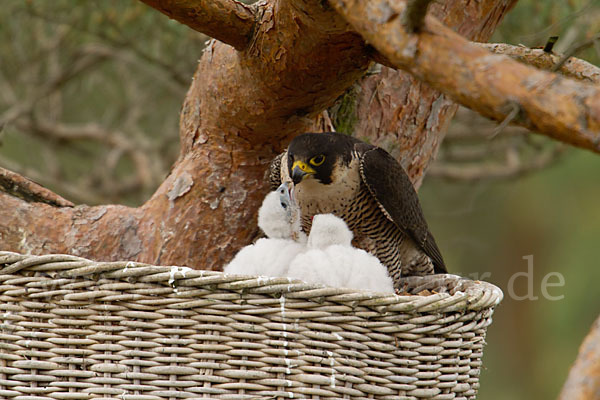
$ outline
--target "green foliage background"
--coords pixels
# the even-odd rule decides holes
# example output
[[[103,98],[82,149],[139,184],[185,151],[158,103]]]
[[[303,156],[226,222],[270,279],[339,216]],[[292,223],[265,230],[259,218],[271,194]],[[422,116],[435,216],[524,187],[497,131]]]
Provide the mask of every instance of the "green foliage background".
[[[164,178],[178,151],[178,128],[179,110],[207,38],[163,16],[138,1],[102,0],[89,1],[77,0],[6,0],[0,10],[0,164],[23,174],[77,202],[92,204],[116,202],[132,205],[140,204],[151,195]],[[62,128],[70,129],[68,135],[61,133]],[[15,109],[20,111],[16,119],[12,113]],[[96,135],[86,134],[91,129]]]
[[[91,204],[112,202],[135,205],[144,201],[163,179],[178,150],[178,113],[206,38],[133,1],[111,0],[5,0],[0,10],[0,165],[27,175],[72,200]],[[596,254],[600,232],[599,184],[600,156],[582,150],[568,149],[558,162],[542,171],[504,181],[452,182],[428,176],[420,192],[427,218],[452,272],[482,277],[502,287],[506,300],[496,311],[494,324],[489,331],[479,398],[487,400],[556,398],[582,340],[600,310],[600,263]],[[555,51],[560,52],[600,30],[600,1],[569,0],[563,2],[522,0],[497,30],[494,41],[542,47],[550,35],[560,35]],[[514,300],[507,289],[511,275],[528,270],[526,258],[533,255],[533,294],[538,300]],[[555,272],[562,274],[566,285],[547,289],[552,296],[565,296],[556,302],[542,297],[541,286],[544,275]],[[40,126],[42,121],[79,132],[91,125],[104,133],[100,138],[78,134],[65,137]],[[599,65],[599,51],[590,48],[579,56]],[[526,295],[528,282],[521,277],[514,282],[517,295]],[[76,67],[91,57],[91,65],[80,71]]]

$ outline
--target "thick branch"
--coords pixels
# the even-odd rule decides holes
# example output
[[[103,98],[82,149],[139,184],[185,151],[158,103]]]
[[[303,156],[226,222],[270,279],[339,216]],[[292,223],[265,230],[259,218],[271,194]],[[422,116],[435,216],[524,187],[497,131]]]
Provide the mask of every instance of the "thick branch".
[[[255,15],[251,7],[235,0],[139,0],[175,20],[209,36],[234,47],[238,50],[242,50],[247,47],[254,30],[255,22]]]
[[[315,129],[314,119],[362,76],[372,60],[372,50],[341,16],[325,3],[317,0],[279,0],[256,3],[258,21],[250,43],[243,52],[217,41],[211,42],[204,52],[182,109],[180,129],[181,153],[170,174],[150,200],[138,208],[113,206],[58,208],[42,204],[35,207],[16,197],[0,192],[0,228],[3,249],[31,253],[71,253],[99,260],[125,259],[171,265],[184,265],[204,269],[220,269],[240,247],[249,243],[256,236],[256,211],[267,190],[264,174],[270,160],[298,133]],[[385,73],[374,75],[364,85],[373,85],[372,90],[361,92],[358,109],[373,109],[372,118],[374,129],[364,134],[377,144],[396,143],[394,154],[409,159],[408,172],[415,180],[419,179],[442,138],[444,130],[456,107],[444,96],[405,73],[387,69]],[[450,0],[442,5],[433,4],[431,9],[447,15],[445,22],[470,38],[484,40],[515,0],[481,0],[465,13],[463,0]],[[50,131],[58,136],[69,136],[72,132],[54,128]],[[388,132],[397,132],[398,136],[386,139]]]
[[[600,88],[575,81],[529,67],[503,56],[495,55],[468,41],[443,25],[433,17],[426,17],[426,28],[419,34],[407,33],[398,15],[403,15],[406,5],[403,1],[390,4],[387,0],[365,2],[354,0],[330,0],[330,4],[370,43],[397,67],[406,70],[433,87],[447,94],[462,104],[490,118],[500,121],[504,120],[515,104],[521,110],[514,123],[570,144],[600,152]]]
[[[312,130],[315,116],[334,101],[365,72],[371,61],[365,43],[336,12],[316,1],[286,1],[262,2],[258,6],[260,19],[251,42],[243,52],[214,40],[205,49],[181,112],[181,153],[170,174],[150,200],[137,209],[114,206],[88,207],[55,210],[45,207],[31,207],[22,200],[0,192],[0,224],[3,249],[35,253],[71,253],[101,260],[125,259],[162,264],[188,265],[205,269],[220,269],[241,246],[248,244],[257,234],[256,211],[267,190],[264,174],[271,159],[299,132]],[[97,129],[90,125],[79,131],[37,123],[37,128],[52,133],[53,137],[96,136]]]
[[[542,49],[533,49],[522,46],[517,46],[499,43],[480,43],[479,45],[497,54],[503,54],[521,62],[543,70],[551,71],[558,63],[561,59],[561,55],[547,52]],[[578,58],[571,57],[556,72],[571,78],[595,84],[600,84],[600,69],[594,65]]]
[[[430,162],[435,158],[457,106],[450,98],[420,81],[406,71],[376,66],[358,82],[358,86],[349,97],[347,93],[337,109],[332,110],[332,115],[339,129],[386,149],[404,166],[415,187],[419,187],[424,176],[424,171],[429,171]],[[463,0],[433,2],[428,9],[428,13],[440,19],[447,26],[463,35],[470,40],[481,42],[488,40],[503,17],[515,4],[517,0],[492,0],[473,3],[465,9]],[[338,115],[341,106],[346,116],[341,119]],[[355,96],[355,107],[348,100]],[[357,121],[350,124],[343,121]],[[352,109],[356,113],[348,113]],[[419,1],[415,0],[415,7]],[[381,55],[375,51],[375,55]]]
[[[559,400],[579,400],[596,399],[600,394],[600,317],[598,317],[592,327],[589,333],[580,347],[578,356],[569,374],[566,382],[559,397]]]

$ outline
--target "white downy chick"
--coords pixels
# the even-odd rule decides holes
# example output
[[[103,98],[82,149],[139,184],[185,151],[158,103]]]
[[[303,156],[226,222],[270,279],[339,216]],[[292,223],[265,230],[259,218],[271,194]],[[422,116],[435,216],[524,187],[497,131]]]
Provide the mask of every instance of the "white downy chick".
[[[281,200],[281,187],[274,191],[268,194],[263,201],[258,213],[258,225],[269,238],[276,239],[290,239],[292,234],[291,227],[289,205],[285,203]]]
[[[289,266],[292,260],[305,249],[305,246],[297,242],[286,239],[279,239],[261,238],[253,244],[246,246],[240,250],[229,264],[224,268],[224,272],[230,274],[253,275],[276,277],[283,277],[287,276]]]
[[[343,220],[331,214],[321,214],[314,217],[307,244],[307,250],[295,257],[290,266],[288,276],[312,283],[322,284],[334,287],[340,287],[394,293],[393,283],[388,274],[387,268],[381,264],[377,258],[363,250],[352,247],[351,242],[353,235]]]
[[[224,273],[251,275],[257,275],[279,277],[287,276],[288,269],[291,261],[301,252],[305,250],[304,244],[291,238],[300,236],[293,226],[293,216],[299,211],[289,196],[288,185],[282,184],[277,190],[270,193],[266,196],[259,210],[258,225],[268,237],[259,239],[256,243],[245,247],[238,252],[234,258],[224,269]]]
[[[277,189],[266,196],[259,210],[258,219],[258,225],[269,238],[274,239],[288,239],[297,240],[303,243],[306,243],[306,235],[300,229],[300,210],[290,195],[290,183],[287,182],[280,185]]]

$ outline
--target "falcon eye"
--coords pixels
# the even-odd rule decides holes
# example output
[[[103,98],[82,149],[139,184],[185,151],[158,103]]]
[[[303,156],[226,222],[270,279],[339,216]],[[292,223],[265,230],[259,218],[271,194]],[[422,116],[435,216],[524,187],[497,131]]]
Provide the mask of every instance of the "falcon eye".
[[[323,164],[325,160],[325,156],[321,154],[322,155],[318,155],[310,159],[310,164],[315,166],[319,166]]]

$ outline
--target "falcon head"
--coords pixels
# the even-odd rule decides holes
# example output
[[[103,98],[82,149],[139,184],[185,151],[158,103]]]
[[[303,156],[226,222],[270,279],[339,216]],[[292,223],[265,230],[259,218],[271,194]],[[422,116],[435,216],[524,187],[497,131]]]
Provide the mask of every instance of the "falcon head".
[[[307,179],[314,179],[320,183],[326,185],[337,182],[339,177],[342,173],[341,169],[348,166],[352,159],[353,143],[350,137],[343,134],[335,133],[306,133],[298,136],[293,139],[290,144],[287,151],[287,159],[288,173],[295,185]]]

